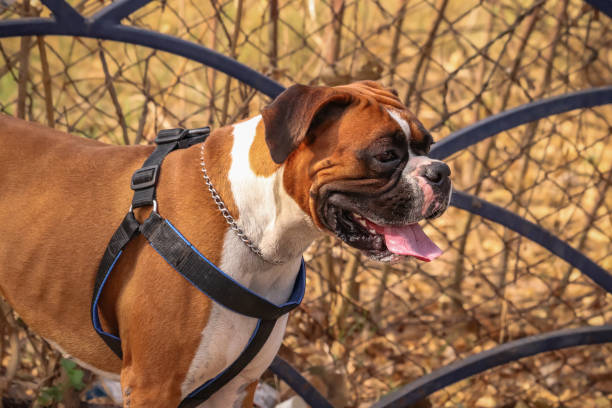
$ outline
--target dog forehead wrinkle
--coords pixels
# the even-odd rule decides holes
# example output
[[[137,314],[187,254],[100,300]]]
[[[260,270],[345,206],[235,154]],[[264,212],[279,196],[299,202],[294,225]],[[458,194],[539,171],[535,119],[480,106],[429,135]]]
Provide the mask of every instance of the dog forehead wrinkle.
[[[411,130],[409,125],[407,121],[402,118],[396,110],[385,108],[388,113],[393,120],[398,124],[404,133],[408,142],[410,142],[411,134]]]

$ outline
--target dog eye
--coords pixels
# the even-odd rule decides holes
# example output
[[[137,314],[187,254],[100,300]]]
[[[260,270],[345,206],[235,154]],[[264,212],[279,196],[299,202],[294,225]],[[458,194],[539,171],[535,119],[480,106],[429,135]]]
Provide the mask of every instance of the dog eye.
[[[395,151],[391,150],[388,150],[384,152],[376,155],[373,157],[378,161],[382,163],[386,163],[397,160],[398,156]]]

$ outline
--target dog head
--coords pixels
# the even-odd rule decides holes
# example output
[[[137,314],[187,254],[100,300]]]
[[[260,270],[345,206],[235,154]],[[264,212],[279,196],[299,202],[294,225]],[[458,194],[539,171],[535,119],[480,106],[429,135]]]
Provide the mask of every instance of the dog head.
[[[326,87],[295,85],[287,89],[262,111],[266,134],[266,142],[273,160],[285,166],[283,183],[286,190],[312,219],[317,227],[334,235],[376,260],[395,260],[401,255],[408,255],[428,261],[438,256],[440,251],[423,232],[417,222],[437,217],[445,211],[449,203],[451,191],[450,168],[444,163],[427,157],[433,138],[393,92],[370,80],[344,86]]]

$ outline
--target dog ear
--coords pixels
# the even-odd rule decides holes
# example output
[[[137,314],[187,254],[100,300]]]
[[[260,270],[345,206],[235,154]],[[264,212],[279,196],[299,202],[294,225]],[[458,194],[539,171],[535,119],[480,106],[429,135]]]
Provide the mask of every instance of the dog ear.
[[[336,90],[329,87],[317,86],[293,85],[283,92],[270,104],[261,111],[265,127],[265,137],[271,156],[275,163],[279,164],[285,161],[289,155],[305,138],[309,130],[317,126],[331,117],[336,117],[352,100],[352,96],[348,93]]]

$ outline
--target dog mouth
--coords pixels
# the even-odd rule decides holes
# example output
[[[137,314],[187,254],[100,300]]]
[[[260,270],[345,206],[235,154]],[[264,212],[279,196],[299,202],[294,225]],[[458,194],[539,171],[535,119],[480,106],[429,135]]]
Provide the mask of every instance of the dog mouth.
[[[369,257],[378,261],[391,262],[399,261],[403,256],[410,256],[420,260],[428,262],[440,256],[442,252],[423,231],[420,225],[416,222],[403,225],[389,225],[377,223],[369,219],[365,216],[332,204],[328,203],[324,212],[324,219],[328,229],[349,245],[362,251]]]

